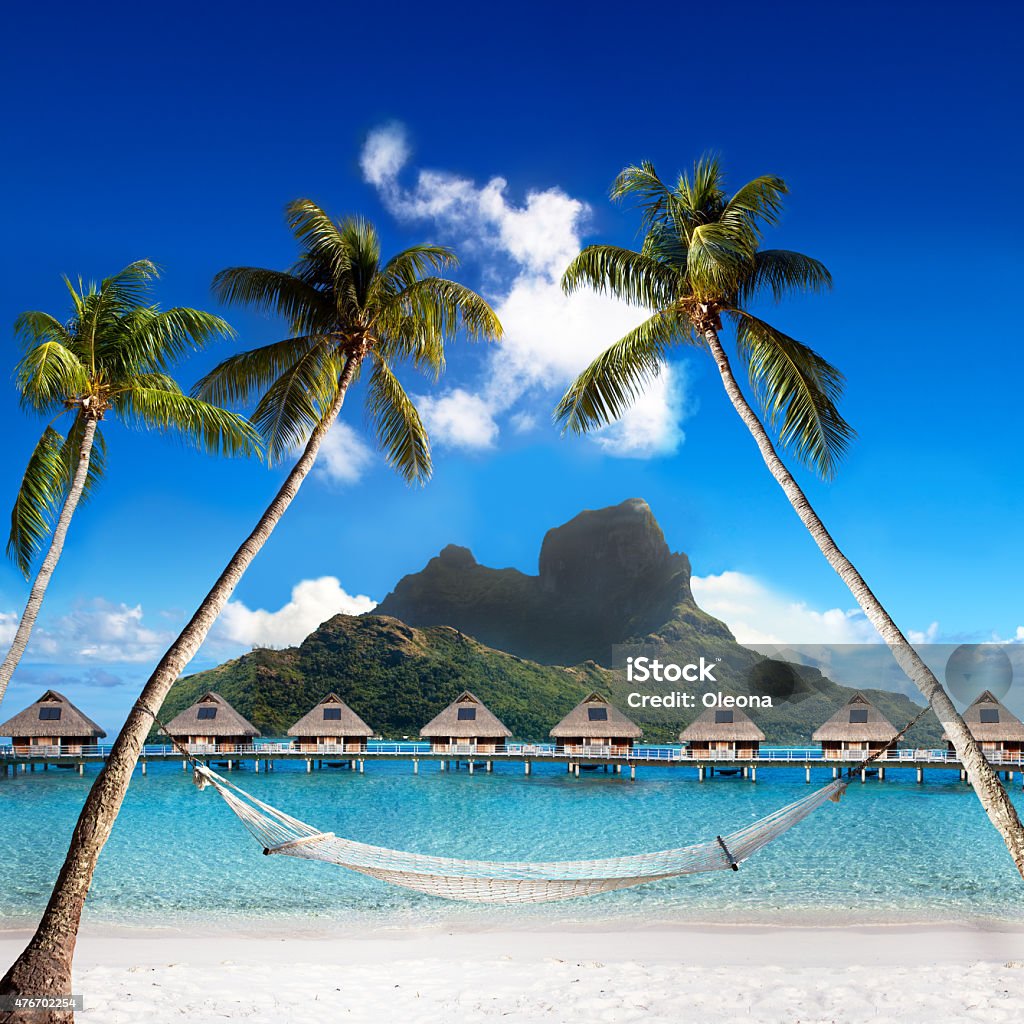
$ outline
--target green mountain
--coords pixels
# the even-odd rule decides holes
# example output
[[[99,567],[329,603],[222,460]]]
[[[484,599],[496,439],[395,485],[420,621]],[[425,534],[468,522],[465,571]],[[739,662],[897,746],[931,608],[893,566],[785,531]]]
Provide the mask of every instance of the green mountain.
[[[260,649],[211,670],[184,678],[173,687],[161,717],[170,718],[208,690],[217,690],[267,735],[280,735],[327,692],[336,691],[374,728],[385,737],[417,736],[419,728],[466,688],[478,694],[521,740],[546,740],[550,728],[587,693],[594,689],[610,697],[644,728],[647,741],[671,741],[702,709],[629,708],[629,694],[662,695],[676,691],[702,692],[684,682],[630,682],[623,668],[628,655],[684,665],[706,663],[711,677],[700,689],[738,696],[771,696],[774,707],[749,711],[773,743],[808,743],[811,732],[853,694],[812,668],[769,659],[737,644],[728,627],[696,606],[690,587],[690,563],[685,554],[671,552],[647,503],[635,498],[612,508],[584,512],[544,537],[537,576],[479,565],[467,549],[448,546],[420,572],[404,577],[372,614],[358,617],[339,615],[326,622],[297,647],[280,651]],[[904,695],[864,687],[867,694],[899,728],[919,709]],[[917,745],[937,744],[941,729],[928,717],[907,737]]]
[[[419,729],[464,690],[470,689],[493,709],[518,738],[540,738],[591,690],[609,691],[611,672],[592,663],[567,668],[537,664],[487,647],[450,626],[415,629],[393,618],[374,615],[357,617],[340,615],[328,620],[296,648],[277,650],[259,649],[213,669],[178,680],[167,699],[161,717],[166,721],[211,689],[221,694],[267,736],[280,735],[329,691],[337,692],[373,728],[386,738],[417,737]]]

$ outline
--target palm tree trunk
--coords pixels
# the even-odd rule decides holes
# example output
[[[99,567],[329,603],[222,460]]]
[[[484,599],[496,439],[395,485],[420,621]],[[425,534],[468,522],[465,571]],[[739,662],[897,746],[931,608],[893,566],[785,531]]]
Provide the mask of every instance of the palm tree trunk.
[[[243,575],[284,514],[314,464],[321,443],[340,412],[349,385],[361,358],[350,356],[340,376],[337,396],[326,415],[313,431],[301,455],[247,540],[240,546],[186,626],[152,674],[131,711],[112,748],[105,765],[91,789],[73,833],[69,850],[43,917],[31,941],[0,982],[0,994],[47,996],[68,995],[71,991],[71,967],[81,915],[98,858],[112,830],[145,739],[170,688],[201,645]],[[71,1011],[33,1012],[25,1014],[0,1011],[0,1024],[65,1024],[74,1020]]]
[[[12,643],[0,667],[0,703],[2,703],[8,684],[25,652],[49,584],[62,553],[68,529],[81,497],[87,480],[91,455],[97,424],[96,416],[86,415],[76,468],[71,484],[52,535],[50,546],[33,582],[27,602]]]
[[[921,691],[951,740],[971,784],[992,823],[1002,836],[1019,872],[1024,876],[1024,828],[1013,804],[965,723],[938,680],[896,625],[858,571],[836,544],[803,492],[778,455],[764,427],[744,396],[732,372],[728,358],[714,328],[706,328],[704,334],[731,402],[755,440],[765,463],[784,492],[793,508],[832,567],[846,584],[862,610],[888,646],[900,667]]]

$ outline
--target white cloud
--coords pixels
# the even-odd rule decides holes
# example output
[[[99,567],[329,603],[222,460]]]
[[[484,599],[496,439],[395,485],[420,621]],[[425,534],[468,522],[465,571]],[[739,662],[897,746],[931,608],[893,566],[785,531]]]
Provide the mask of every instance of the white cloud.
[[[174,638],[171,632],[151,629],[145,624],[142,604],[131,605],[113,602],[97,597],[80,605],[45,628],[37,628],[32,636],[28,653],[38,659],[40,655],[63,662],[128,663],[152,661],[159,657]]]
[[[19,614],[15,612],[0,612],[0,644],[7,645],[13,642],[14,638],[20,618]]]
[[[417,404],[430,437],[439,444],[468,449],[485,449],[493,447],[499,431],[491,406],[481,397],[470,393],[459,387],[439,397],[427,396],[416,396]]]
[[[487,256],[493,304],[506,332],[502,343],[491,350],[474,414],[477,429],[466,432],[465,447],[491,446],[497,439],[501,415],[521,417],[511,425],[517,430],[534,417],[549,418],[553,400],[597,354],[643,320],[644,312],[588,291],[565,297],[560,286],[560,274],[579,250],[590,212],[586,204],[557,188],[530,191],[521,204],[509,199],[507,181],[499,176],[482,185],[446,171],[419,170],[410,189],[402,186],[397,178],[408,161],[409,149],[400,126],[390,125],[371,133],[362,155],[363,177],[377,188],[387,209],[400,220],[430,220],[454,240],[460,251]],[[679,426],[687,411],[681,376],[670,369],[622,423],[599,435],[597,442],[608,455],[647,457],[673,452],[684,439]],[[466,391],[455,389],[434,400],[438,404],[452,398],[464,413]],[[456,433],[450,432],[446,443],[459,444]]]
[[[356,430],[343,421],[336,421],[322,443],[315,466],[315,473],[321,478],[338,484],[352,484],[359,480],[374,461],[374,452]]]
[[[1002,638],[999,633],[995,631],[992,632],[988,642],[999,644],[1024,644],[1024,626],[1017,626],[1014,635],[1009,638]]]
[[[740,643],[759,645],[787,645],[861,644],[880,642],[877,632],[860,610],[829,609],[824,611],[815,610],[806,603],[775,591],[753,576],[733,571],[727,571],[718,575],[694,576],[691,581],[694,597],[703,609],[726,622]]]
[[[400,125],[392,123],[381,127],[370,133],[364,145],[360,161],[360,165],[365,179],[372,184],[380,185],[387,181],[392,180],[407,160],[409,152],[404,133]]]
[[[594,435],[596,443],[609,453],[623,457],[643,458],[674,453],[685,438],[677,411],[684,403],[684,376],[682,363],[664,367],[658,378],[648,384],[645,392],[618,422],[609,425]]]
[[[536,415],[526,411],[521,411],[510,415],[509,421],[514,431],[519,434],[529,433],[537,427],[538,423],[538,419]]]
[[[906,635],[911,644],[917,645],[932,644],[938,642],[939,636],[939,625],[938,621],[934,621],[924,630],[908,630]]]
[[[250,646],[286,646],[300,643],[322,623],[337,614],[358,615],[369,611],[378,603],[364,595],[352,596],[345,591],[336,577],[325,576],[317,579],[302,580],[292,588],[290,601],[277,610],[251,609],[240,601],[230,601],[223,610],[216,628],[218,639]]]

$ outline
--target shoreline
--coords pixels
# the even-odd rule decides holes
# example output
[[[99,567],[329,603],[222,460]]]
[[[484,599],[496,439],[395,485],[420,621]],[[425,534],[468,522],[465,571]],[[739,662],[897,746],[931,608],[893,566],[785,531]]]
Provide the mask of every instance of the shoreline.
[[[389,921],[385,913],[370,913],[360,916],[338,914],[296,915],[199,915],[159,921],[143,918],[119,920],[94,919],[84,921],[79,934],[99,938],[210,935],[255,939],[271,936],[313,941],[335,940],[340,927],[356,930],[363,939],[383,940],[411,935],[512,935],[553,932],[566,935],[670,933],[756,933],[833,932],[894,934],[901,933],[1024,934],[1024,916],[953,918],[910,915],[886,918],[831,915],[823,918],[819,909],[807,915],[781,914],[726,920],[697,917],[659,918],[630,913],[545,919],[537,914],[499,919],[470,914],[460,917],[437,918],[408,915]],[[38,917],[20,916],[6,919],[0,916],[0,942],[11,937],[32,935]]]
[[[679,949],[666,946],[666,938],[676,939],[686,947],[688,964],[722,964],[737,956],[736,963],[772,963],[799,955],[802,963],[903,962],[932,962],[937,957],[963,961],[973,958],[1024,959],[1024,923],[991,928],[979,922],[954,924],[754,925],[720,922],[701,925],[627,922],[621,927],[561,924],[551,930],[531,925],[481,929],[433,925],[386,929],[349,929],[356,934],[339,934],[345,924],[330,932],[279,929],[231,931],[231,940],[252,955],[287,947],[289,954],[317,959],[329,950],[331,958],[340,950],[347,950],[346,963],[361,950],[376,957],[390,946],[405,953],[429,950],[435,957],[444,946],[476,959],[511,948],[532,958],[556,954],[582,956],[623,945],[630,957],[656,961],[679,959]],[[82,927],[76,958],[91,962],[112,954],[138,961],[143,950],[161,960],[168,952],[186,953],[189,960],[208,946],[215,960],[223,951],[227,931],[206,931],[168,926],[130,927],[91,927]],[[0,959],[9,953],[11,960],[32,935],[31,929],[0,929]]]

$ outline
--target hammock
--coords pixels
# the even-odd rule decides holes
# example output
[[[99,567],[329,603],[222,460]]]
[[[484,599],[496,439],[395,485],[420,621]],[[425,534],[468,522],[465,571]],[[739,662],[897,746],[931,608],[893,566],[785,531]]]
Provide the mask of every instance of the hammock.
[[[838,801],[847,784],[840,779],[724,837],[682,848],[606,859],[550,862],[498,862],[435,857],[363,844],[321,831],[261,801],[203,765],[196,764],[194,778],[200,790],[211,784],[263,848],[264,855],[281,855],[329,862],[389,883],[447,899],[486,903],[538,903],[587,896],[687,874],[718,870],[738,870],[738,864],[804,819],[828,800]]]

